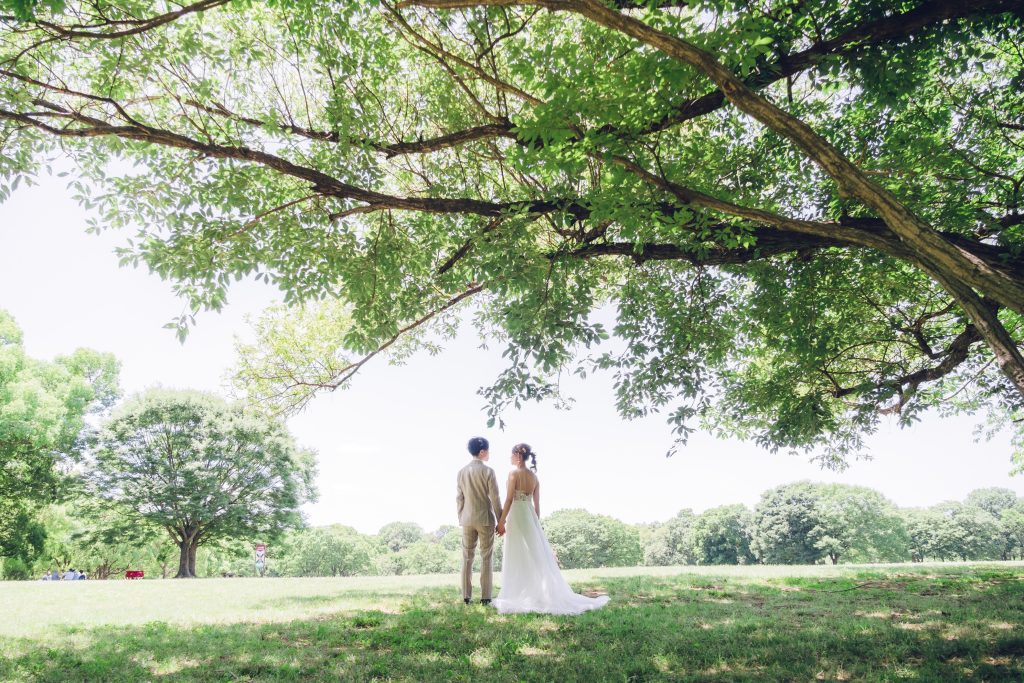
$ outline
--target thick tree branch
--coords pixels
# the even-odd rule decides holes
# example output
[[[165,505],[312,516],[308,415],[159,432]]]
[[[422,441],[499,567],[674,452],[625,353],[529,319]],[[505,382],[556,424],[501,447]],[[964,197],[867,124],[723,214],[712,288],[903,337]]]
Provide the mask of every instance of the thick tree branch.
[[[1011,249],[999,245],[991,244],[957,233],[946,231],[939,231],[940,236],[960,248],[971,253],[977,258],[986,262],[991,269],[1003,271],[1009,277],[1024,281],[1024,254],[1016,253]],[[845,217],[839,221],[841,225],[862,230],[878,233],[890,233],[888,226],[881,220],[877,218],[861,218]],[[1005,225],[1012,222],[1016,217],[1011,215],[998,219],[1001,224]]]
[[[343,137],[336,131],[317,130],[292,124],[278,126],[283,130],[306,139],[337,143],[342,142],[371,149],[383,154],[387,158],[410,154],[424,154],[460,146],[473,141],[504,137],[514,138],[511,122],[505,120],[494,123],[485,124],[429,138],[410,141],[401,141],[392,143],[355,137]],[[187,100],[182,103],[198,110],[234,121],[260,128],[270,125],[268,121],[241,115],[231,111],[219,103],[208,105],[192,100]]]
[[[753,246],[731,248],[718,245],[711,245],[689,249],[668,243],[648,243],[639,245],[631,243],[597,243],[584,245],[564,253],[560,252],[553,253],[548,257],[554,259],[565,257],[586,259],[604,256],[615,256],[629,258],[639,265],[648,261],[685,261],[697,266],[713,266],[746,263],[786,253],[797,253],[831,247],[850,247],[850,243],[810,235],[786,233],[771,229],[756,229],[752,234],[756,241]]]
[[[794,232],[876,249],[902,259],[914,260],[914,255],[903,246],[887,227],[882,231],[849,228],[840,223],[794,219],[761,209],[747,207],[728,202],[670,181],[643,168],[637,163],[623,157],[613,156],[612,162],[623,167],[646,182],[675,197],[683,203],[702,207],[726,214],[746,219],[758,224],[771,226],[787,232]]]
[[[514,139],[513,126],[508,120],[503,122],[481,125],[427,139],[392,143],[376,143],[374,148],[390,157],[408,154],[420,154],[433,152],[460,146],[468,142],[503,137]]]
[[[229,3],[232,0],[201,0],[193,4],[185,6],[177,10],[146,19],[112,20],[98,24],[65,26],[42,20],[33,20],[29,23],[40,27],[62,38],[115,39],[143,33],[174,21],[186,15],[206,11]],[[130,27],[112,30],[102,30],[125,25]],[[5,20],[18,21],[13,17],[1,17]]]
[[[509,212],[540,213],[573,209],[549,201],[502,203],[463,198],[438,198],[400,197],[361,188],[341,181],[315,169],[296,164],[281,157],[247,147],[204,142],[170,131],[138,123],[130,125],[114,125],[50,103],[49,107],[84,126],[59,128],[41,121],[38,114],[14,112],[0,108],[0,120],[8,120],[36,128],[57,137],[77,138],[112,137],[146,142],[162,146],[192,151],[207,157],[239,160],[261,164],[282,174],[309,182],[314,193],[341,199],[350,199],[364,202],[373,207],[441,214],[473,214],[487,216],[498,216]]]

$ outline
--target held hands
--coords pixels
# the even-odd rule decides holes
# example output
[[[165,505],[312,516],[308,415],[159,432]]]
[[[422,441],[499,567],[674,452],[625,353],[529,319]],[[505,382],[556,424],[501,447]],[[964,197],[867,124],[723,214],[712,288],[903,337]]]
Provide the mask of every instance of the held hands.
[[[504,536],[506,532],[505,524],[499,520],[496,527],[496,534],[499,536]]]

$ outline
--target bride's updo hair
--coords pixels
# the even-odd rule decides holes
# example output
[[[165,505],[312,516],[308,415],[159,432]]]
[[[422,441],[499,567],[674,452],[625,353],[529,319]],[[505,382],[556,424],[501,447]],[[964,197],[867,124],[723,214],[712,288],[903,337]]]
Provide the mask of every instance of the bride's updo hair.
[[[536,455],[528,444],[524,443],[520,443],[513,447],[513,453],[521,457],[525,466],[527,461],[531,461],[530,468],[532,471],[536,472]]]

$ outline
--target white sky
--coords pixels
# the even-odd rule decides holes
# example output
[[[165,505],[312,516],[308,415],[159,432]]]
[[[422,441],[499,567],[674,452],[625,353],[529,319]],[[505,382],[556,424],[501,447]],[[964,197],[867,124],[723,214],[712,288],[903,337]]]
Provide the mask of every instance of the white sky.
[[[544,403],[505,415],[506,431],[488,430],[477,387],[491,382],[501,367],[500,345],[481,351],[478,340],[465,334],[438,357],[421,354],[400,368],[373,362],[358,375],[350,390],[321,396],[289,425],[301,443],[318,451],[320,501],[305,508],[311,524],[343,523],[370,534],[389,521],[415,521],[427,529],[455,523],[454,474],[468,458],[464,443],[474,434],[488,437],[492,446],[491,462],[503,483],[512,444],[525,440],[535,448],[543,488],[542,513],[576,506],[631,522],[665,520],[684,507],[698,510],[739,501],[752,507],[766,488],[801,479],[842,482],[873,487],[901,506],[921,506],[963,497],[973,488],[1002,485],[1024,496],[1024,477],[1011,477],[1010,446],[1006,435],[978,445],[971,436],[975,420],[927,418],[908,431],[889,426],[870,440],[874,460],[855,462],[843,473],[826,472],[800,456],[767,453],[753,445],[696,435],[674,458],[664,458],[672,437],[662,416],[625,423],[614,413],[610,381],[601,375],[571,384],[578,402],[572,412],[557,411]],[[244,282],[231,291],[229,306],[220,314],[204,313],[184,346],[163,325],[186,308],[166,283],[145,271],[119,268],[112,250],[129,236],[111,231],[97,237],[85,233],[86,212],[73,202],[61,179],[42,177],[40,186],[19,188],[6,204],[0,204],[0,307],[12,313],[24,331],[26,348],[33,357],[48,358],[85,346],[114,353],[122,362],[121,385],[127,394],[155,385],[218,391],[233,359],[232,335],[246,333],[243,316],[257,313],[277,295],[266,286]]]

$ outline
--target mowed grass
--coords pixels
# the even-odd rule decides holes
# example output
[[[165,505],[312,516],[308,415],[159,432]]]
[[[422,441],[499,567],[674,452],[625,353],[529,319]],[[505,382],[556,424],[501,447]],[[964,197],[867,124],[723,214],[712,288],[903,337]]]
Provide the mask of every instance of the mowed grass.
[[[810,567],[627,568],[565,572],[577,590],[611,594],[609,607],[576,617],[533,615],[500,616],[487,607],[461,605],[454,576],[329,579],[227,579],[58,583],[0,583],[0,681],[813,681],[817,680],[1024,681],[1024,566],[1020,563]]]

